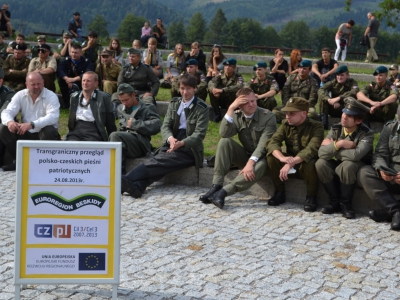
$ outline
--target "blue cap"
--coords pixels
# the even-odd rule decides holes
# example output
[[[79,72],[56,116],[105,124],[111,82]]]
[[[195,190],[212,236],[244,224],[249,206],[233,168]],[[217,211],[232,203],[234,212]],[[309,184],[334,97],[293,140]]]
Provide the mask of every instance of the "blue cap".
[[[191,65],[197,65],[198,67],[198,61],[195,59],[190,59],[186,62],[186,66]]]
[[[311,67],[312,64],[311,60],[302,60],[299,64],[298,66],[301,67]]]
[[[254,72],[257,68],[267,68],[267,64],[265,62],[259,61],[261,62],[256,62],[258,63],[254,65],[253,68]]]
[[[344,99],[345,105],[343,109],[342,108],[342,112],[348,115],[354,116],[355,115],[365,115],[366,112],[369,112],[369,107],[367,107],[364,105],[359,101],[352,97],[348,97]]]
[[[235,58],[228,58],[230,59],[225,59],[222,64],[225,65],[235,65],[236,67],[237,62]]]
[[[373,75],[376,76],[378,74],[384,73],[388,73],[388,69],[384,66],[380,66],[374,71]]]

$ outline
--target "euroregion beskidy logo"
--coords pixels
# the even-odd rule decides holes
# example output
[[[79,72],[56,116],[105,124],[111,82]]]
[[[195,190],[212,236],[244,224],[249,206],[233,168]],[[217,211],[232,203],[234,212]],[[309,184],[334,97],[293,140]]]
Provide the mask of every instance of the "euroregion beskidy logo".
[[[96,206],[101,209],[103,205],[107,199],[105,197],[98,194],[91,193],[85,194],[80,195],[74,198],[69,200],[59,195],[52,192],[46,191],[41,191],[43,192],[38,192],[31,195],[31,198],[35,206],[46,203],[54,206],[64,211],[73,211],[85,206],[90,205]]]

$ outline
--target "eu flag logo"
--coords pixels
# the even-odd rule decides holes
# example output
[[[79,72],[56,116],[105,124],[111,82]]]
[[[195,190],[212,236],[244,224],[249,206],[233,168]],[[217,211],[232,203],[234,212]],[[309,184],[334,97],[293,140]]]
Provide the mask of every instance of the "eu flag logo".
[[[79,253],[79,271],[105,271],[105,260],[106,254],[104,253]]]

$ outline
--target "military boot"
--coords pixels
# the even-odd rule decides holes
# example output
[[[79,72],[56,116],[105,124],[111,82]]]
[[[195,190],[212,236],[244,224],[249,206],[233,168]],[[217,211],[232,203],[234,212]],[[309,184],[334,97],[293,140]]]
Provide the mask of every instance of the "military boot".
[[[125,179],[125,183],[126,184],[122,184],[121,189],[121,193],[126,192],[130,192],[126,189],[124,189],[128,186],[129,187],[128,183],[126,181],[133,182],[138,182],[144,180],[148,178],[149,174],[148,170],[144,164],[140,164],[137,166],[132,170],[128,173],[125,175],[121,177]]]
[[[222,189],[222,185],[214,184],[213,184],[210,190],[206,193],[200,196],[199,200],[207,204],[211,203],[210,198],[213,195],[217,192]]]
[[[329,196],[330,200],[328,205],[324,207],[321,211],[324,214],[332,214],[336,212],[340,212],[340,196],[338,187],[338,183],[337,185],[334,179],[333,181],[326,183],[322,183],[325,189]]]
[[[214,115],[213,122],[218,123],[222,120],[221,111],[219,107],[215,109],[214,110]]]
[[[320,116],[322,124],[324,128],[324,130],[328,130],[329,128],[329,117],[327,113],[322,113]]]
[[[348,185],[341,182],[340,186],[341,194],[340,201],[340,205],[342,213],[343,216],[348,219],[352,219],[355,218],[355,213],[353,209],[351,204],[354,193],[354,184],[352,184]]]

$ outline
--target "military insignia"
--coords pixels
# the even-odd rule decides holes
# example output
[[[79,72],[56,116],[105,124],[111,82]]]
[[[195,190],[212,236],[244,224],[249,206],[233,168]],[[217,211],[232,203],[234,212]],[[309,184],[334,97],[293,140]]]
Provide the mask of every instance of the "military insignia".
[[[293,101],[293,99],[291,97],[289,100],[289,103],[292,103]]]
[[[76,97],[79,93],[79,91],[74,92],[71,96],[73,97]]]
[[[238,77],[238,82],[241,84],[243,84],[243,77],[241,76]]]
[[[356,85],[352,86],[352,89],[357,89],[358,87],[359,86]]]
[[[188,108],[191,110],[193,107],[193,101]]]
[[[398,90],[396,86],[394,85],[393,84],[390,88],[392,89],[390,90],[394,90],[397,91]]]
[[[254,78],[253,79],[252,77],[251,82],[254,82]]]
[[[253,67],[258,68],[259,68],[258,64],[257,64]]]

